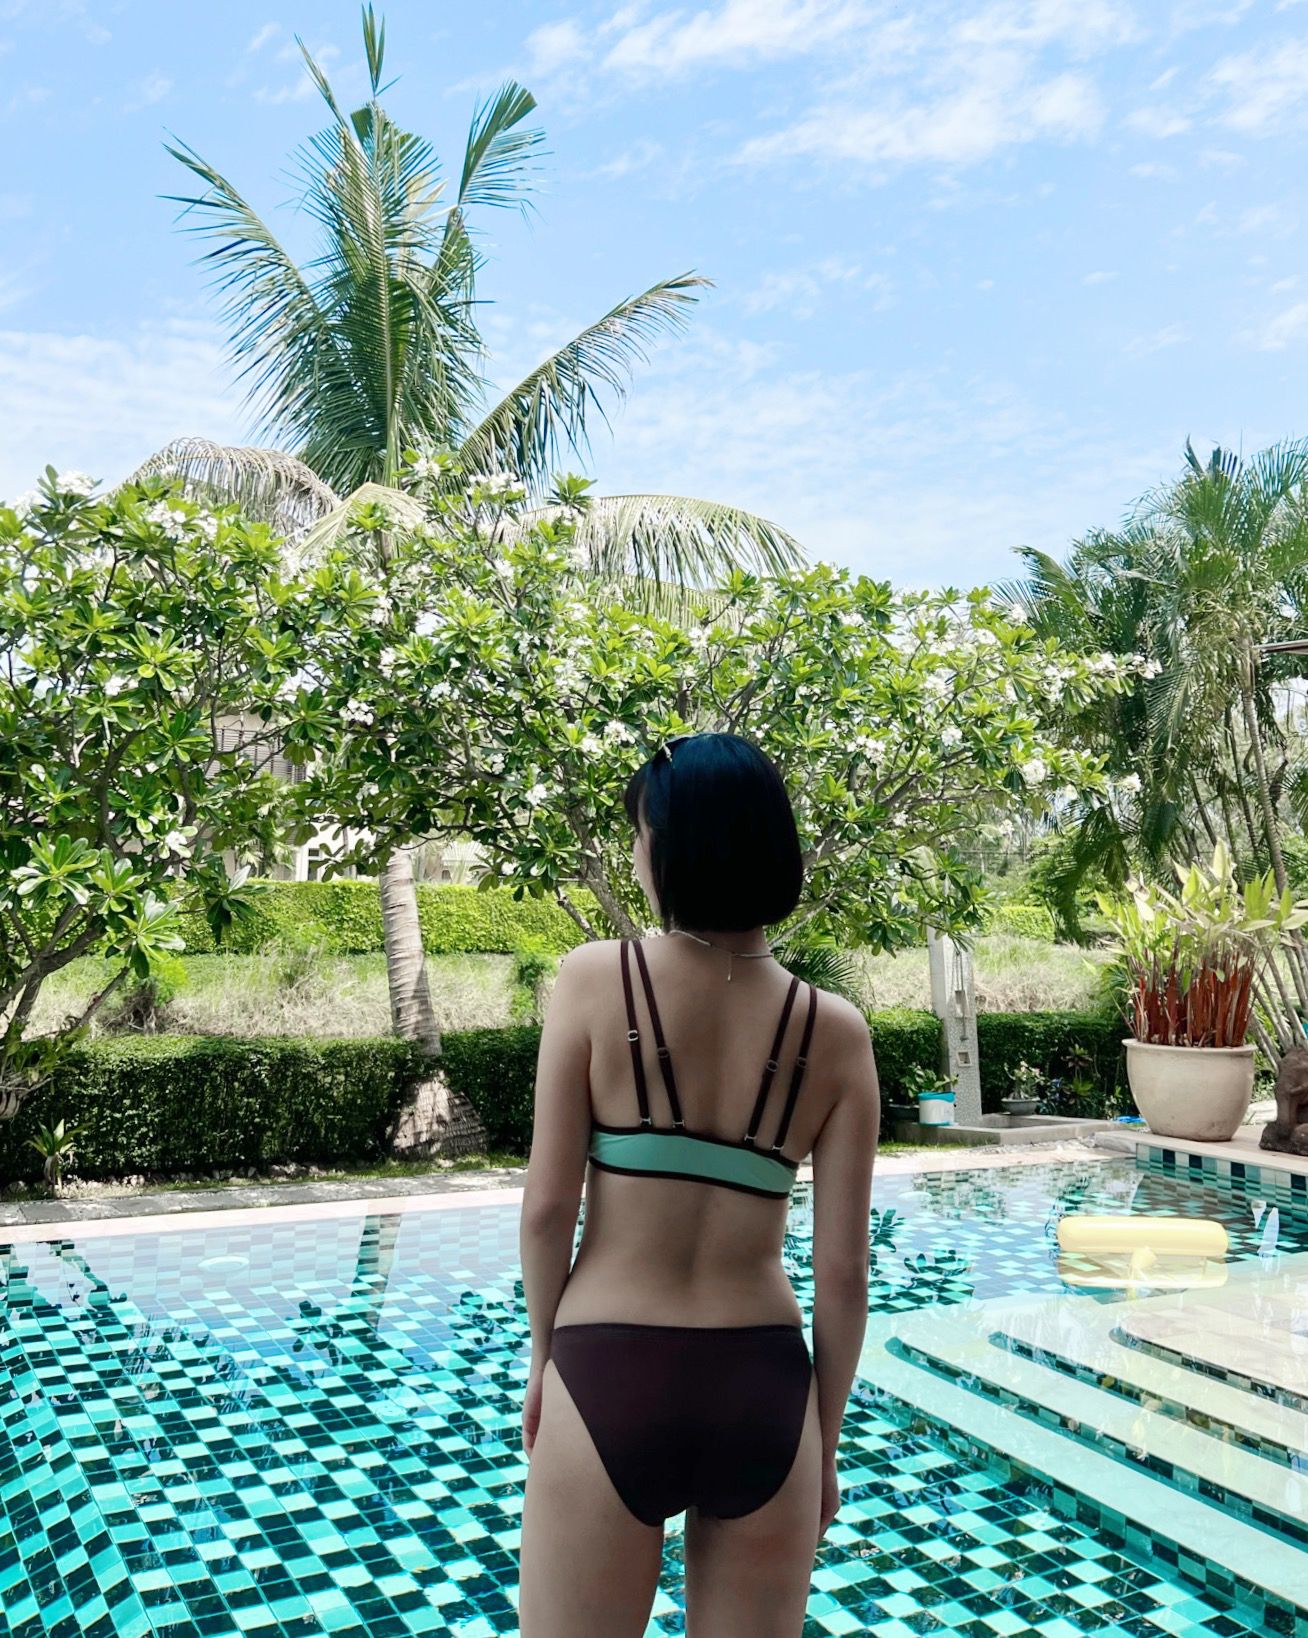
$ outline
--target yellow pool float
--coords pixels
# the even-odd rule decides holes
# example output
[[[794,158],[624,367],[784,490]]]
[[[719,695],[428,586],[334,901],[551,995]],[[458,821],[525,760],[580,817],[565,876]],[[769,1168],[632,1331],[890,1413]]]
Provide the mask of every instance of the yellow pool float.
[[[1059,1276],[1069,1285],[1094,1289],[1145,1287],[1153,1291],[1217,1287],[1225,1283],[1227,1275],[1224,1259],[1230,1242],[1225,1226],[1214,1220],[1159,1216],[1099,1216],[1072,1214],[1061,1219],[1057,1227]]]
[[[1230,1240],[1225,1226],[1214,1220],[1164,1216],[1102,1216],[1071,1214],[1060,1219],[1057,1228],[1059,1250],[1093,1255],[1112,1254],[1146,1250],[1156,1255],[1177,1254],[1208,1258],[1225,1257]]]

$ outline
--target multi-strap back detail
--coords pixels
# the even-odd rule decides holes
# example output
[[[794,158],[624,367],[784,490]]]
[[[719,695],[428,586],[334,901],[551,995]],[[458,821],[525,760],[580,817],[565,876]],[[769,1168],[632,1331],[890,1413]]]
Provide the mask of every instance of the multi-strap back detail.
[[[637,1127],[594,1126],[590,1153],[593,1164],[608,1170],[715,1183],[773,1197],[787,1196],[799,1164],[782,1153],[800,1091],[812,1041],[818,993],[810,983],[805,1024],[784,1105],[771,1147],[761,1148],[758,1140],[801,980],[792,977],[764,1067],[748,1130],[740,1141],[686,1130],[671,1059],[641,942],[623,939],[620,952],[624,1000],[638,1111]],[[672,1121],[671,1128],[654,1126],[631,970],[631,954],[634,950]]]

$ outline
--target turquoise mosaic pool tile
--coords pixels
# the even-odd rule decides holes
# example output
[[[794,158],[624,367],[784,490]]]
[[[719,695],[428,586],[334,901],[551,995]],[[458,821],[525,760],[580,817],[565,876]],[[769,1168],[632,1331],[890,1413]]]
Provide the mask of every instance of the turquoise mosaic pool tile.
[[[3,1305],[0,1364],[9,1392],[0,1402],[0,1605],[9,1634],[228,1638],[237,1633],[485,1638],[516,1632],[516,1556],[526,1464],[517,1441],[526,1344],[513,1208],[464,1209],[393,1216],[16,1247],[0,1253]],[[820,1553],[805,1638],[857,1632],[1052,1635],[1111,1632],[1155,1638],[1181,1610],[1195,1638],[1242,1638],[1254,1629],[1161,1571],[1151,1543],[1132,1555],[1103,1543],[1101,1520],[1079,1526],[1055,1514],[1040,1487],[899,1421],[860,1388],[851,1404],[841,1455],[845,1505]],[[950,1175],[878,1183],[873,1306],[894,1310],[1022,1291],[1060,1291],[1053,1231],[1064,1210],[1223,1210],[1239,1257],[1259,1249],[1260,1226],[1233,1190],[1199,1190],[1118,1165]],[[650,1635],[684,1634],[681,1534],[671,1532]],[[811,1200],[797,1189],[785,1254],[803,1305],[810,1305]],[[1308,1227],[1287,1214],[1283,1233],[1308,1245]]]
[[[1145,1169],[1192,1183],[1202,1182],[1222,1186],[1239,1186],[1271,1202],[1288,1205],[1300,1211],[1308,1211],[1308,1175],[1289,1172],[1270,1163],[1266,1165],[1230,1159],[1221,1155],[1195,1154],[1168,1148],[1164,1138],[1154,1144],[1139,1144],[1136,1150],[1137,1164]]]

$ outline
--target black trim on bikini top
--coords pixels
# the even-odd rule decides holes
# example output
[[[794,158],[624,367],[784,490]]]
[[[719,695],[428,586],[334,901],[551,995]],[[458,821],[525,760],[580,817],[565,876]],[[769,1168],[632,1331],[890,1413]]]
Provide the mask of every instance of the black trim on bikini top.
[[[686,1131],[669,1054],[641,941],[622,939],[620,949],[624,997],[640,1121],[637,1127],[625,1128],[592,1123],[595,1130],[626,1134],[645,1130],[670,1131],[653,1125],[642,1055],[629,962],[629,945],[634,948],[673,1118],[673,1132],[757,1152],[757,1137],[801,979],[792,974],[746,1135],[742,1140],[725,1139],[712,1134]],[[809,982],[807,1016],[776,1139],[765,1153],[795,1171],[800,1164],[781,1153],[803,1080],[815,1022],[818,990]]]

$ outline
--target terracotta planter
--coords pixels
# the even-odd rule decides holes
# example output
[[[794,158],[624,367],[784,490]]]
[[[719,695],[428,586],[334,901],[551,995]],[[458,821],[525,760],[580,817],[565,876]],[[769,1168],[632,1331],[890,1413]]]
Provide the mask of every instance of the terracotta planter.
[[[1253,1090],[1255,1047],[1203,1048],[1155,1045],[1132,1039],[1125,1040],[1128,1080],[1136,1104],[1152,1133],[1197,1141],[1230,1141],[1248,1112]]]

